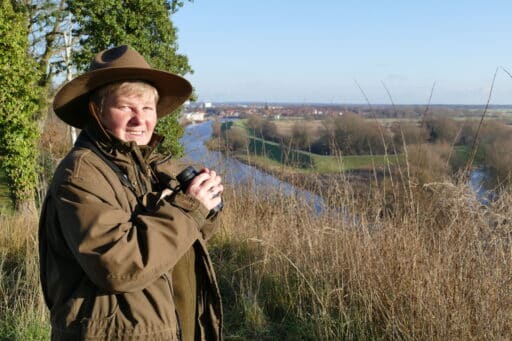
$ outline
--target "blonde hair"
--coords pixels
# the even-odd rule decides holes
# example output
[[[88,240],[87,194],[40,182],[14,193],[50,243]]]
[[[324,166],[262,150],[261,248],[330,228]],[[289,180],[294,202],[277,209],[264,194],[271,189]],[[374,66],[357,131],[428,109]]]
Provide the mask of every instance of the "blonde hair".
[[[143,81],[125,81],[119,82],[111,83],[94,90],[90,97],[90,101],[94,104],[100,115],[103,113],[104,105],[105,101],[110,95],[114,94],[131,95],[135,95],[140,96],[145,98],[152,96],[155,100],[155,104],[157,104],[159,99],[159,95],[157,89],[151,85]]]

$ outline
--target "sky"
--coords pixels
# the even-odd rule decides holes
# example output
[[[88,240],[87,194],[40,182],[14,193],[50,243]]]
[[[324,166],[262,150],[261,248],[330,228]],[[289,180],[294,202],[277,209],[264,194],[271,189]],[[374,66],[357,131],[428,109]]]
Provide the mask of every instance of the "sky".
[[[375,104],[427,104],[432,91],[432,104],[470,104],[485,105],[491,93],[490,104],[512,104],[512,77],[503,70],[512,74],[512,1],[474,0],[419,1],[385,0],[318,0],[314,1],[292,0],[195,0],[187,3],[170,18],[178,30],[179,53],[186,55],[195,73],[186,75],[193,85],[200,101],[223,102],[281,102],[341,104],[363,104],[368,102]],[[493,86],[493,78],[497,69],[496,78]]]

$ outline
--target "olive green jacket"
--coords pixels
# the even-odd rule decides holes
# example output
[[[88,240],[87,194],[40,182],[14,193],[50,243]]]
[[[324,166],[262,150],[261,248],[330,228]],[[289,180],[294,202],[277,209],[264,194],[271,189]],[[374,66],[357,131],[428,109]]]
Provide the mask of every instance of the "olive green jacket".
[[[121,142],[110,136],[110,141],[93,129],[82,131],[74,147],[57,168],[42,209],[39,230],[40,273],[44,296],[51,313],[52,340],[181,340],[180,323],[177,312],[191,310],[190,306],[196,306],[195,316],[186,316],[185,321],[195,321],[195,326],[185,326],[190,330],[195,330],[195,340],[221,340],[221,302],[213,268],[204,242],[213,231],[215,224],[206,220],[208,210],[194,198],[178,192],[161,200],[161,190],[173,180],[172,163],[153,152],[156,142],[150,143],[150,147]],[[181,273],[192,272],[185,276],[174,276],[175,280],[194,281],[195,292],[180,292],[180,300],[186,307],[176,306],[173,291],[175,287],[187,288],[188,283],[173,283],[172,269],[182,261]],[[98,155],[98,151],[121,169],[132,188],[122,184],[118,174]],[[91,143],[97,147],[96,152],[91,150]]]

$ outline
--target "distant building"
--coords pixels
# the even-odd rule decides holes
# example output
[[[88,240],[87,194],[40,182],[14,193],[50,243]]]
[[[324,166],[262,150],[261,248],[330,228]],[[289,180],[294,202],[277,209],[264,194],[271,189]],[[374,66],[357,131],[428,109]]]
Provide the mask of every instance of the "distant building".
[[[205,112],[192,112],[188,113],[185,113],[183,117],[186,120],[196,122],[200,122],[205,120]]]

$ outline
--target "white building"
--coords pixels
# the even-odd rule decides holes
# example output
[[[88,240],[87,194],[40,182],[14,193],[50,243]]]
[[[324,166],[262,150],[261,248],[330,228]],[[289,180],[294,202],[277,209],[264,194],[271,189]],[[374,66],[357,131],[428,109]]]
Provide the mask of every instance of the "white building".
[[[183,118],[189,121],[198,122],[204,121],[205,117],[205,113],[203,112],[191,112],[189,113],[185,113]]]

